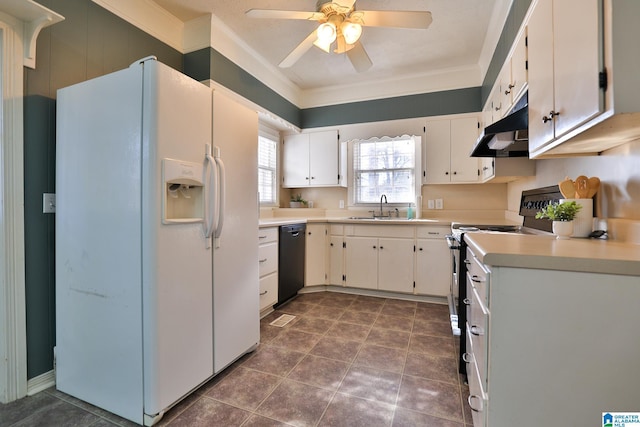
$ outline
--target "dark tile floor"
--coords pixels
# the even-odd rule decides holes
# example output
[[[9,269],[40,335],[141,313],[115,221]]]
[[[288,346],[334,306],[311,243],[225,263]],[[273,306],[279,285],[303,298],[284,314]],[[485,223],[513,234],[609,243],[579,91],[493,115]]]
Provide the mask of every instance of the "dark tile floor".
[[[473,424],[467,403],[468,389],[457,373],[455,340],[451,334],[446,306],[418,302],[326,292],[302,295],[261,320],[261,344],[255,352],[244,357],[168,412],[158,425],[181,426],[415,426],[461,427]],[[0,426],[132,426],[133,423],[52,389],[0,407]],[[268,324],[284,313],[297,316],[283,328]]]

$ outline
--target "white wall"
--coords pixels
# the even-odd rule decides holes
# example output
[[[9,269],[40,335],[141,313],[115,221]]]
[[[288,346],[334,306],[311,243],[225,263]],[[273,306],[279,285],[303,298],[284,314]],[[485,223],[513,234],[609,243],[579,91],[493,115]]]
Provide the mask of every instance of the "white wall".
[[[508,184],[508,210],[518,212],[521,190],[557,184],[567,176],[573,179],[580,175],[585,175],[589,177],[598,176],[601,180],[601,188],[595,198],[594,215],[603,218],[617,218],[633,220],[640,220],[640,140],[607,151],[599,156],[592,156],[542,160],[537,161],[535,177],[516,181]]]

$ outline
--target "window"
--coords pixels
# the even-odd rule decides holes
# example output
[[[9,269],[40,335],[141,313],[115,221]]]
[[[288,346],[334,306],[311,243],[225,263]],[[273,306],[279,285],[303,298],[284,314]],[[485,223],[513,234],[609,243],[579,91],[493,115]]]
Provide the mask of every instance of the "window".
[[[391,138],[372,138],[368,140],[357,140],[353,142],[353,200],[355,204],[379,203],[381,195],[385,194],[389,203],[415,203],[416,191],[416,170],[419,170],[419,161],[420,137],[406,136]]]
[[[258,145],[258,182],[259,200],[261,205],[275,205],[277,202],[277,158],[279,134],[276,130],[269,128],[260,122]]]

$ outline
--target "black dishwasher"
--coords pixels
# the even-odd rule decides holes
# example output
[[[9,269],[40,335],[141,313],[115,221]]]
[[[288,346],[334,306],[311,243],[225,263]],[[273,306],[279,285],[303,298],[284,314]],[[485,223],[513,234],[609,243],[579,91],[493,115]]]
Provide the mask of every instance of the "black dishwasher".
[[[306,224],[280,225],[279,236],[278,278],[278,301],[277,305],[281,305],[293,297],[297,295],[298,290],[304,286],[305,246],[305,236]]]

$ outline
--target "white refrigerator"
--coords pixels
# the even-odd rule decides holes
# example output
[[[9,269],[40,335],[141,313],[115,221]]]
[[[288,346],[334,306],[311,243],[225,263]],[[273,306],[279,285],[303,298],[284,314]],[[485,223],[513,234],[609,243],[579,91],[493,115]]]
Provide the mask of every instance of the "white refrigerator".
[[[257,182],[238,186],[228,175],[235,165],[221,162],[225,149],[212,147],[213,100],[210,88],[149,57],[126,69],[59,90],[57,102],[56,179],[56,381],[57,389],[140,424],[152,425],[161,418],[165,411],[219,371],[214,359],[230,345],[229,363],[255,347],[259,340],[257,251],[254,259],[239,257],[232,263],[218,263],[234,231],[233,203],[225,203],[236,191],[249,201],[256,198]],[[238,292],[221,292],[216,288],[229,289],[226,283],[216,283],[214,276],[231,277],[242,274],[243,282],[234,282]],[[216,338],[214,331],[225,324],[244,339],[226,343],[224,334]],[[246,244],[257,247],[257,207],[254,211],[256,233],[238,237]],[[220,305],[233,307],[234,316],[214,311]]]

